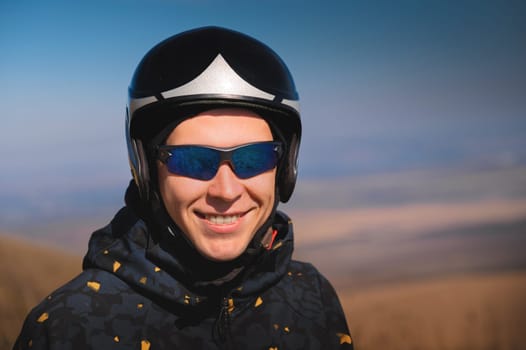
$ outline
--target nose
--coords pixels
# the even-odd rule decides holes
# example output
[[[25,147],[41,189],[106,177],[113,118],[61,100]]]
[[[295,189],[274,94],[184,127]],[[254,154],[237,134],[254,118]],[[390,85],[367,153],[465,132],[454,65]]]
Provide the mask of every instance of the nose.
[[[209,196],[227,202],[232,202],[239,198],[243,194],[244,187],[240,180],[239,180],[228,163],[224,163],[220,165],[220,166],[215,176],[211,181],[209,186],[208,191]]]

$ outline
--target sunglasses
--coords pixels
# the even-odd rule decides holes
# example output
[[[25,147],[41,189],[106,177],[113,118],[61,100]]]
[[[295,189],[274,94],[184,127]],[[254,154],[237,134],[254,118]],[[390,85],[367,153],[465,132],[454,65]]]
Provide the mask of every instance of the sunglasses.
[[[276,167],[282,153],[282,146],[280,142],[261,142],[251,143],[229,148],[221,148],[198,145],[163,145],[158,147],[157,154],[157,158],[166,165],[169,171],[174,174],[201,180],[210,180],[215,176],[221,163],[226,162],[230,163],[234,172],[239,179],[246,179],[258,175]]]

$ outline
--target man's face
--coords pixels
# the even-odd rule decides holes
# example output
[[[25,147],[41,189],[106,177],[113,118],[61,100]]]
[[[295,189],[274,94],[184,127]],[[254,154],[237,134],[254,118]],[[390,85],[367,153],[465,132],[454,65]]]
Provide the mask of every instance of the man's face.
[[[225,261],[235,259],[243,253],[256,232],[270,215],[274,204],[276,168],[247,179],[241,179],[236,176],[227,162],[221,164],[214,178],[210,180],[199,180],[170,173],[164,163],[158,162],[158,168],[160,193],[168,213],[202,255],[210,260]],[[271,131],[267,123],[253,112],[241,109],[217,109],[202,113],[179,124],[167,138],[166,145],[196,144],[217,147],[232,147],[248,143],[273,140]]]

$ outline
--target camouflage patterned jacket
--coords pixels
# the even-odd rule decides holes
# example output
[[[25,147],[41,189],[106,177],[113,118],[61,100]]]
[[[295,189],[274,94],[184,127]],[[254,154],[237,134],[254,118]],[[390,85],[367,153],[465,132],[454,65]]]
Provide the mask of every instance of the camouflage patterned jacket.
[[[29,313],[13,349],[135,349],[139,350],[174,349],[352,349],[353,345],[341,306],[331,285],[312,265],[291,260],[293,245],[292,225],[284,214],[277,213],[274,226],[278,228],[278,235],[272,249],[264,251],[250,269],[246,269],[230,282],[200,286],[195,280],[189,280],[184,266],[174,253],[168,252],[161,242],[153,242],[143,221],[125,207],[116,216],[110,224],[92,235],[88,252],[84,260],[82,273],[50,295]]]

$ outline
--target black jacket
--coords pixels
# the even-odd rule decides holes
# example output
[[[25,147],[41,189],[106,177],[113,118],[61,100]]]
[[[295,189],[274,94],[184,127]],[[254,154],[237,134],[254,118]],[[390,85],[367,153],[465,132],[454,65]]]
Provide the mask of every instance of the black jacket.
[[[291,260],[293,245],[292,225],[286,215],[277,212],[273,226],[279,230],[274,246],[250,261],[249,267],[237,269],[235,278],[207,278],[207,269],[192,269],[191,258],[180,259],[178,253],[148,233],[147,225],[126,206],[116,216],[110,224],[92,235],[81,274],[56,291],[30,312],[15,345],[14,349],[224,349],[352,349],[353,347],[343,312],[335,292],[330,284],[312,265]]]

